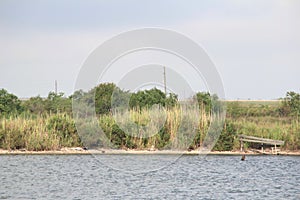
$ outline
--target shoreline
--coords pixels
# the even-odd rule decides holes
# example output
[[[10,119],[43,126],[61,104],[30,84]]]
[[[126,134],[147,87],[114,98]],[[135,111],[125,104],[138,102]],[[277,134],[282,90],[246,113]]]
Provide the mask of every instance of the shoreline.
[[[249,151],[245,152],[237,151],[221,151],[199,152],[199,150],[188,151],[166,150],[131,150],[113,149],[85,150],[79,147],[75,147],[73,148],[62,148],[61,150],[41,151],[14,150],[6,150],[0,149],[0,156],[3,155],[222,155],[227,156],[234,155],[238,156],[245,155],[266,155],[273,156],[271,155],[288,156],[300,156],[300,151],[282,151],[278,154],[273,154],[270,152],[263,152],[265,153],[254,151]]]

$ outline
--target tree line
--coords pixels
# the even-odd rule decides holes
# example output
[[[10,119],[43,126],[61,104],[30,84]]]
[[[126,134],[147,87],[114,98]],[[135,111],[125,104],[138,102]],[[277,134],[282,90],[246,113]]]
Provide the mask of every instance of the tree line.
[[[178,104],[178,95],[171,93],[168,96],[159,89],[155,88],[148,90],[139,91],[136,93],[132,93],[122,90],[112,83],[104,83],[99,85],[87,92],[81,90],[76,92],[68,97],[65,97],[64,93],[58,93],[50,92],[46,98],[43,98],[39,96],[29,98],[28,100],[21,101],[17,96],[4,89],[0,89],[0,116],[15,114],[20,114],[25,112],[37,115],[55,113],[72,113],[72,99],[80,98],[83,103],[90,104],[95,104],[95,109],[97,114],[107,114],[111,111],[112,107],[115,107],[127,98],[130,98],[129,104],[130,108],[141,108],[150,107],[156,104],[166,107],[171,107]],[[227,103],[227,114],[229,117],[254,116],[270,115],[287,117],[289,116],[293,117],[300,116],[300,94],[292,91],[286,93],[285,97],[280,99],[281,101],[280,106],[273,107],[269,105],[262,105],[258,108],[250,105],[244,107],[240,106],[238,101]],[[210,112],[212,108],[212,101],[218,99],[217,95],[212,95],[208,92],[198,92],[193,98],[202,106],[204,106],[206,111]],[[112,96],[114,96],[114,100],[112,102]]]
[[[86,92],[81,90],[74,92],[70,97],[65,97],[63,93],[50,92],[46,98],[38,96],[22,101],[15,95],[10,93],[4,89],[0,89],[0,116],[1,120],[0,133],[0,148],[11,149],[49,150],[65,147],[88,145],[92,147],[101,146],[101,139],[97,137],[97,130],[93,129],[93,124],[81,124],[89,131],[83,140],[89,144],[83,144],[78,134],[72,114],[72,100],[79,100],[83,104],[94,106],[98,119],[98,124],[115,148],[121,148],[144,149],[154,145],[157,148],[166,148],[172,143],[181,148],[187,145],[189,149],[197,149],[202,144],[211,121],[212,111],[221,109],[217,102],[218,97],[207,92],[199,92],[191,99],[198,103],[201,114],[196,136],[190,135],[182,136],[178,135],[179,118],[182,124],[180,128],[188,130],[188,121],[193,119],[193,113],[180,117],[180,108],[177,94],[167,94],[156,88],[132,93],[121,89],[112,83],[103,83]],[[244,134],[286,140],[286,148],[293,149],[300,149],[300,130],[298,125],[300,109],[300,94],[293,92],[288,92],[278,105],[266,104],[249,104],[237,102],[227,102],[227,118],[220,136],[213,150],[230,150],[238,148],[238,134]],[[139,131],[143,131],[145,122],[148,120],[151,106],[158,105],[168,110],[166,121],[153,137],[140,138],[139,136],[126,135],[116,122],[112,116],[112,109],[120,105],[124,102],[128,102],[128,107],[135,122],[140,127]]]
[[[65,97],[64,93],[60,93],[50,92],[46,98],[42,98],[41,96],[32,97],[27,100],[22,101],[15,95],[4,89],[0,89],[0,116],[25,113],[38,115],[56,113],[65,113],[72,114],[72,98],[79,99],[84,103],[88,105],[95,105],[96,114],[107,114],[111,112],[112,107],[116,106],[130,97],[129,106],[131,108],[148,108],[156,104],[166,107],[175,106],[178,102],[178,95],[171,93],[167,95],[160,90],[155,88],[149,90],[139,91],[136,93],[132,93],[122,90],[112,83],[104,83],[99,85],[87,92],[81,90],[75,91],[72,95]],[[111,99],[114,95],[115,99]]]

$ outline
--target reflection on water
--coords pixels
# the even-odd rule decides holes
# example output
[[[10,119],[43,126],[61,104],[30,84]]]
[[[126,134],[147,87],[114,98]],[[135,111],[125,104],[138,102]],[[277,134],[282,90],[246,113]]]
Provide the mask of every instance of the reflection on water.
[[[284,156],[247,156],[245,161],[240,161],[240,156],[208,156],[204,158],[197,156],[183,156],[168,166],[163,165],[173,159],[171,155],[99,155],[95,156],[87,155],[61,155],[57,156],[43,155],[20,155],[18,156],[0,156],[0,199],[275,199],[300,199],[300,157]],[[147,159],[155,160],[157,163],[161,163],[161,169],[145,173],[134,173],[135,169],[148,168]],[[128,168],[132,162],[132,172],[112,169],[111,159],[116,169]],[[100,156],[99,160],[93,158]],[[103,161],[109,163],[104,165]]]

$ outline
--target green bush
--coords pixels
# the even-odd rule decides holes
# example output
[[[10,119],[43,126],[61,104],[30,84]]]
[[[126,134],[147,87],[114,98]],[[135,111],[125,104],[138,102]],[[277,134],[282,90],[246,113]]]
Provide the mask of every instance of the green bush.
[[[77,133],[77,131],[74,120],[68,115],[66,114],[55,114],[57,115],[50,116],[50,117],[47,121],[47,126],[46,124],[47,129],[49,132],[54,134],[59,138],[61,147],[68,147],[81,146],[80,138],[79,137]]]
[[[3,115],[7,115],[17,113],[19,113],[23,111],[23,107],[21,106],[21,102],[18,98],[18,97],[13,94],[8,93],[5,89],[1,89],[0,92],[0,116]]]
[[[236,136],[236,130],[233,124],[227,122],[218,139],[218,140],[215,145],[213,149],[213,150],[218,151],[229,151],[233,150],[234,144],[234,140]]]

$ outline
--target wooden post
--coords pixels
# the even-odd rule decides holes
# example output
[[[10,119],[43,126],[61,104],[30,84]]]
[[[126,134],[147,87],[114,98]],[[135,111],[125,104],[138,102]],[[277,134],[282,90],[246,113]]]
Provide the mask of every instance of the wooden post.
[[[243,141],[240,140],[240,151],[243,152],[243,148],[244,144],[243,146]]]
[[[277,145],[278,146],[284,145],[284,141],[278,140],[269,139],[265,138],[260,138],[252,136],[240,135],[240,147],[241,151],[244,150],[244,142],[250,142],[254,143],[261,144],[261,153],[264,153],[264,144],[271,145],[273,146],[274,144],[274,147],[272,147],[272,153],[275,152],[276,152],[277,155],[278,153]],[[279,150],[280,152],[280,147]]]
[[[55,80],[55,93],[57,96],[58,89],[56,88],[58,88],[57,84],[57,80]]]
[[[164,83],[164,90],[166,97],[167,95],[167,89],[166,76],[166,68],[164,65],[163,69],[163,73]]]

